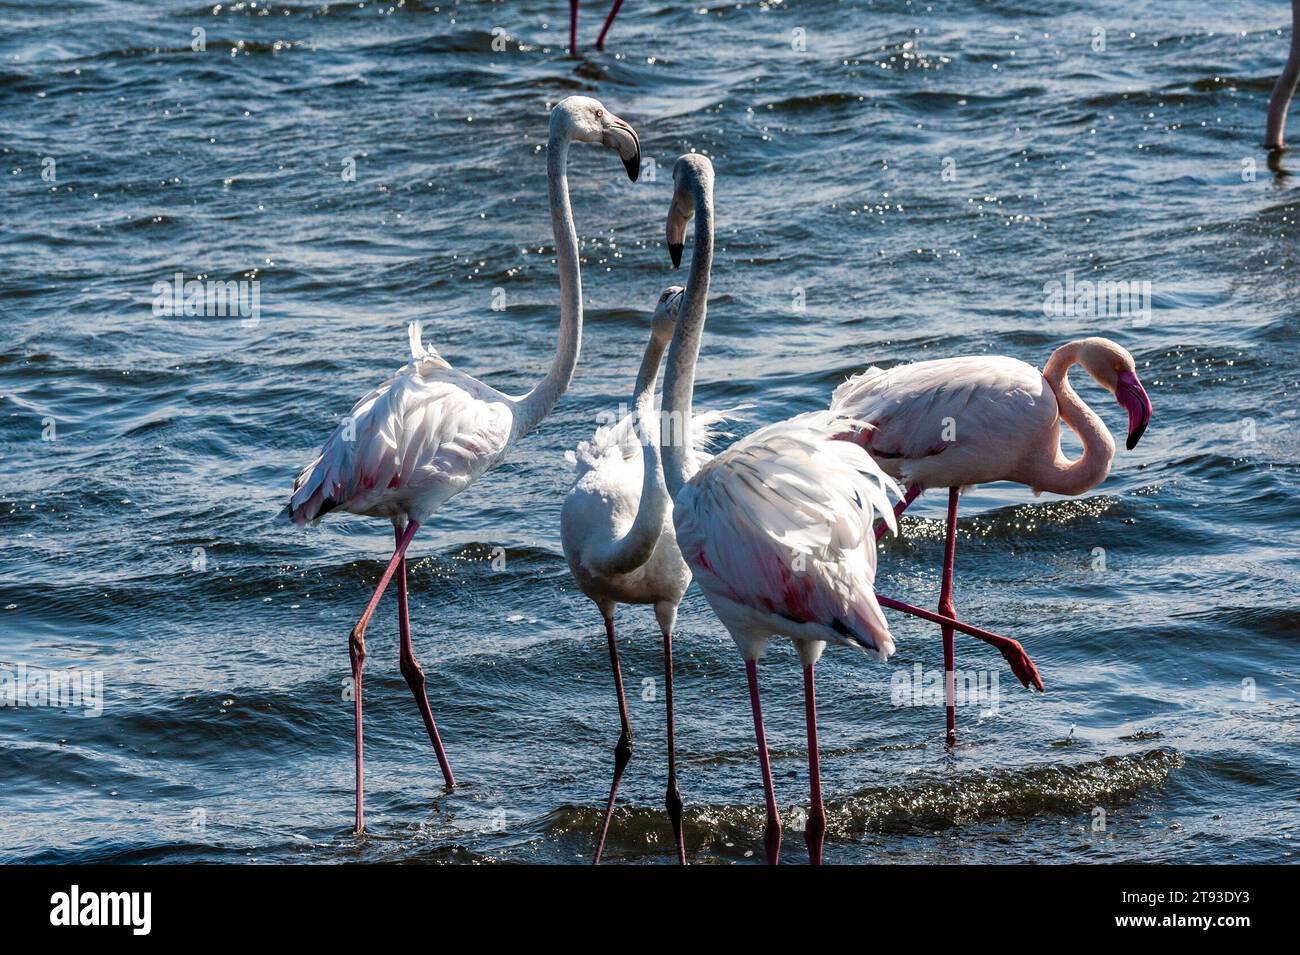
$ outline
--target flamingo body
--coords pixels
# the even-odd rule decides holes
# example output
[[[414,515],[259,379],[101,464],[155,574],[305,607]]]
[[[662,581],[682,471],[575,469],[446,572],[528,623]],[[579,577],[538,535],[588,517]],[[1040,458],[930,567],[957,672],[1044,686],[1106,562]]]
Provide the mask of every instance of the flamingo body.
[[[449,365],[436,351],[426,349],[421,342],[421,322],[412,322],[409,329],[411,362],[357,402],[347,417],[327,439],[318,457],[301,472],[294,485],[288,513],[297,524],[315,523],[335,508],[354,514],[426,523],[442,504],[501,462],[514,439],[515,400]]]
[[[830,412],[814,412],[766,426],[731,446],[702,467],[677,493],[673,515],[682,554],[715,613],[731,634],[746,661],[761,657],[772,635],[793,638],[806,665],[815,662],[828,642],[872,651],[883,661],[894,651],[894,643],[874,593],[876,558],[873,524],[878,517],[894,522],[887,491],[902,492],[858,445],[835,438],[846,429],[843,419]]]
[[[1057,445],[1059,412],[1055,395],[1039,371],[1021,360],[1000,356],[978,356],[928,360],[884,370],[873,367],[843,383],[834,393],[830,408],[874,426],[862,435],[863,446],[887,473],[907,485],[921,488],[962,487],[999,480],[1017,480],[1021,463],[1048,452]]]

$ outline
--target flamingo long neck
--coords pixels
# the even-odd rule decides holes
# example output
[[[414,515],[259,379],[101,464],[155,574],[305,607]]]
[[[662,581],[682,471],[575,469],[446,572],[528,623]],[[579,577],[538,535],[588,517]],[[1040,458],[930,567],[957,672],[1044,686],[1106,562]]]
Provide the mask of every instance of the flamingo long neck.
[[[580,269],[578,259],[578,241],[570,203],[567,179],[567,159],[571,140],[567,131],[552,128],[547,147],[548,194],[560,280],[560,331],[555,355],[548,373],[531,391],[517,402],[513,437],[515,441],[533,429],[548,415],[570,384],[580,353],[583,315]]]
[[[624,536],[612,544],[605,559],[605,572],[613,574],[629,573],[649,560],[662,534],[670,502],[665,484],[654,405],[655,382],[667,343],[653,335],[644,354],[633,395],[633,426],[642,446],[643,472],[641,493],[638,510],[633,523]]]
[[[1078,495],[1100,484],[1108,475],[1115,448],[1112,436],[1099,418],[1071,387],[1067,377],[1069,369],[1079,361],[1079,343],[1070,343],[1055,350],[1044,368],[1043,376],[1055,394],[1060,418],[1079,436],[1083,446],[1082,455],[1071,462],[1061,450],[1058,430],[1049,448],[1043,448],[1045,454],[1032,462],[1024,481],[1036,491],[1046,491],[1066,495]]]
[[[712,177],[698,177],[692,168],[689,181],[694,205],[695,237],[690,268],[681,312],[670,348],[664,382],[664,416],[660,436],[667,489],[674,500],[682,487],[693,475],[694,460],[691,427],[693,390],[701,337],[706,315],[714,239]],[[665,442],[664,432],[670,436]]]
[[[1268,112],[1265,146],[1269,148],[1280,148],[1284,146],[1284,137],[1286,120],[1289,107],[1300,80],[1300,0],[1292,0],[1292,23],[1291,44],[1287,62],[1272,91]]]

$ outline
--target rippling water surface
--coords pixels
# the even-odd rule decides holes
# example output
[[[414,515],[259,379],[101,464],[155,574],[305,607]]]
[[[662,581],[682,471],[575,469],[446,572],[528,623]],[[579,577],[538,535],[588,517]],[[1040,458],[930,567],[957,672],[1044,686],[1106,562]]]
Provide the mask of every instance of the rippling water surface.
[[[1031,697],[983,644],[958,640],[958,668],[1000,678],[998,697],[959,708],[960,747],[944,751],[941,706],[893,706],[897,683],[943,667],[935,628],[894,616],[899,652],[889,666],[834,647],[818,670],[830,861],[1289,861],[1297,803],[1297,468],[1298,180],[1273,174],[1260,147],[1267,94],[1287,52],[1287,3],[950,2],[626,3],[606,52],[564,57],[565,2],[322,4],[0,0],[0,671],[102,673],[103,716],[68,707],[0,709],[0,861],[582,861],[590,853],[618,725],[599,615],[570,582],[558,541],[558,511],[571,475],[562,455],[628,396],[656,293],[673,279],[661,235],[675,156],[704,151],[717,167],[718,254],[700,372],[701,405],[753,404],[740,429],[825,405],[833,385],[864,366],[964,353],[1010,354],[1040,365],[1059,342],[1099,332],[1132,350],[1157,412],[1147,436],[1094,492],[1072,501],[993,484],[963,498],[956,600],[961,615],[1020,638],[1039,663],[1049,692]],[[543,180],[547,109],[575,91],[595,95],[637,127],[658,175],[632,186],[607,152],[575,147],[571,171],[589,323],[573,390],[505,466],[452,502],[414,543],[410,608],[433,707],[462,786],[448,795],[398,666],[392,598],[370,628],[367,697],[368,836],[353,837],[347,636],[392,546],[387,525],[343,516],[307,534],[273,521],[292,478],[355,399],[405,360],[405,323],[416,318],[452,363],[515,393],[543,374],[553,347],[559,295]],[[691,859],[723,862],[761,859],[762,801],[740,658],[695,591],[684,604],[677,642],[679,756]],[[646,607],[619,616],[637,745],[607,849],[610,861],[670,862],[674,854],[662,809],[664,763],[658,632]],[[792,810],[807,799],[800,675],[790,645],[775,646],[762,669],[778,796]],[[925,605],[937,600],[943,495],[928,495],[881,554],[881,591]],[[174,275],[259,281],[261,320],[154,316],[152,286]],[[1150,316],[1043,316],[1044,285],[1067,277],[1151,282]],[[1115,431],[1124,413],[1089,383],[1082,392]],[[604,8],[584,4],[584,37],[591,43]]]

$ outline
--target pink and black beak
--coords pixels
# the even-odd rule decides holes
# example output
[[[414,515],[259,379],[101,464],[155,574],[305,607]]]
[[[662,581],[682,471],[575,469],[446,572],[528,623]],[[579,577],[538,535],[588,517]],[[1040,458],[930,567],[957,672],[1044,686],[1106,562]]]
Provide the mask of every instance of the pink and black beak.
[[[1126,448],[1132,450],[1144,434],[1152,414],[1152,406],[1146,391],[1135,373],[1126,371],[1119,374],[1116,382],[1115,393],[1116,401],[1128,411],[1129,424]]]

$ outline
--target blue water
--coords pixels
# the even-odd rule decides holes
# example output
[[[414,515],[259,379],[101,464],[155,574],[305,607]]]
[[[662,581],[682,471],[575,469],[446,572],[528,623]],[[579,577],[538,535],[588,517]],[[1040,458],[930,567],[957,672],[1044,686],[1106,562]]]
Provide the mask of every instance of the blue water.
[[[888,666],[834,647],[819,668],[822,764],[830,817],[827,862],[1290,862],[1297,810],[1297,326],[1300,321],[1300,180],[1273,173],[1260,146],[1266,100],[1290,39],[1286,3],[951,2],[626,3],[605,53],[565,57],[565,2],[319,4],[0,0],[0,688],[19,672],[101,675],[102,715],[74,705],[0,708],[0,861],[581,861],[590,856],[618,722],[599,614],[570,582],[558,541],[558,509],[571,477],[562,455],[628,397],[656,294],[673,280],[661,233],[675,156],[701,150],[717,165],[718,254],[699,376],[700,406],[754,405],[739,430],[825,405],[833,386],[863,366],[966,353],[1009,354],[1040,365],[1060,342],[1102,333],[1132,350],[1156,411],[1146,436],[1097,490],[1073,501],[991,484],[964,497],[957,554],[959,614],[1024,641],[1048,687],[1031,697],[982,643],[958,640],[958,668],[1000,678],[998,698],[959,707],[960,746],[945,750],[941,706],[894,706],[890,681],[943,666],[935,627],[891,614],[899,652]],[[589,324],[573,389],[505,465],[449,504],[412,546],[411,613],[431,702],[462,786],[448,795],[399,667],[391,597],[368,632],[367,713],[368,835],[351,835],[352,747],[346,639],[392,547],[387,524],[336,515],[308,534],[274,521],[293,478],[356,398],[406,360],[405,323],[417,318],[450,361],[506,391],[523,392],[544,372],[553,349],[559,293],[544,188],[547,108],[575,91],[594,95],[636,127],[658,174],[633,186],[606,152],[575,148],[571,171]],[[696,591],[684,603],[676,644],[679,768],[692,861],[760,861],[762,801],[740,656]],[[607,846],[608,861],[672,862],[671,834],[663,815],[664,733],[658,631],[646,607],[619,614],[636,748]],[[778,795],[794,824],[807,796],[800,675],[792,648],[779,644],[761,668]],[[881,553],[880,591],[932,607],[942,548],[942,495],[926,495]],[[259,281],[260,320],[154,315],[154,285],[185,278]],[[1151,282],[1149,315],[1045,317],[1043,288],[1066,277]],[[1099,388],[1078,386],[1116,433],[1124,414]],[[584,4],[583,39],[591,45],[604,7]]]

